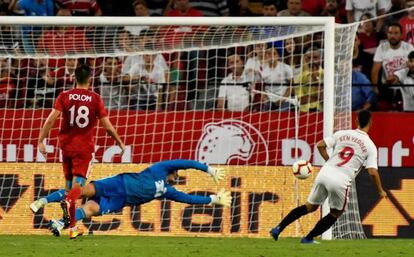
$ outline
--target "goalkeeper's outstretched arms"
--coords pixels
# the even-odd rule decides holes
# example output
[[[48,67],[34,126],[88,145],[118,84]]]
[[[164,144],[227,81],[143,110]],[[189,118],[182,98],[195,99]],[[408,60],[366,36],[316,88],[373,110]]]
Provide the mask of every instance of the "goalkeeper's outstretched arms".
[[[210,167],[204,164],[197,161],[191,160],[179,159],[175,159],[177,160],[172,160],[159,162],[151,166],[150,169],[156,172],[157,171],[164,171],[167,173],[172,173],[178,170],[185,169],[195,169],[206,172],[207,173],[211,176],[216,183],[221,180],[223,180],[225,176],[225,172],[223,169]]]
[[[187,194],[183,192],[177,190],[170,185],[166,185],[166,192],[163,197],[174,201],[179,202],[191,204],[212,204],[221,205],[227,207],[231,207],[232,197],[229,191],[225,191],[224,189],[219,190],[217,193],[209,196],[200,196]]]

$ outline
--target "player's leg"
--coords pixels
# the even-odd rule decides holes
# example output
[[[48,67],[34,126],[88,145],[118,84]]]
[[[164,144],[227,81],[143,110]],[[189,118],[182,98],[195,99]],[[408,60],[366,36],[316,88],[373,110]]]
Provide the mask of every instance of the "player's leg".
[[[125,206],[126,202],[126,195],[124,189],[123,179],[120,175],[96,181],[93,182],[84,187],[84,197],[92,197],[82,208],[78,208],[76,212],[76,221],[94,216],[98,216],[110,213],[119,211]],[[77,228],[70,228],[69,233],[69,238],[74,239],[80,235],[80,230]]]
[[[40,198],[30,204],[30,209],[31,209],[33,213],[37,213],[41,208],[45,207],[48,203],[55,202],[59,202],[63,200],[65,195],[65,189],[60,189],[56,191],[55,191],[47,196],[45,197]]]
[[[89,218],[93,216],[100,216],[99,211],[100,210],[99,205],[99,198],[92,200],[88,200],[84,205],[76,209],[76,212],[75,217],[76,221],[82,220],[86,218]],[[64,225],[64,221],[63,219],[57,220],[52,219],[49,225],[49,229],[55,237],[56,236],[60,236],[65,226]],[[76,237],[82,235],[83,231],[82,230],[78,228],[75,232],[72,232],[72,237]],[[77,233],[77,235],[73,235],[73,233]],[[84,187],[87,189],[88,185]]]
[[[309,204],[311,203],[307,203],[305,204],[300,206],[292,210],[291,211],[288,215],[284,217],[280,223],[270,231],[272,237],[276,240],[278,240],[278,238],[281,232],[289,225],[301,217],[309,213],[313,212],[317,210],[319,205]]]
[[[331,227],[335,223],[338,218],[343,212],[347,204],[349,191],[350,186],[346,184],[346,182],[340,183],[342,182],[337,182],[331,181],[328,186],[328,191],[330,211],[327,215],[320,219],[313,229],[311,230],[307,236],[302,239],[302,243],[312,243],[314,238],[320,235]]]
[[[271,236],[277,241],[280,234],[287,226],[295,221],[304,215],[313,212],[318,209],[318,206],[321,205],[328,195],[329,194],[326,189],[317,177],[314,184],[308,199],[307,203],[296,208],[290,211],[288,215],[284,217],[280,223],[270,231]]]
[[[80,197],[82,193],[82,189],[88,176],[91,167],[92,161],[92,153],[87,153],[77,152],[73,153],[72,160],[72,166],[73,164],[72,173],[74,177],[72,188],[65,197],[65,199],[61,202],[61,206],[64,213],[65,224],[67,224],[67,220],[69,217],[69,226],[74,229],[76,228],[76,221],[75,217],[76,209],[76,200]]]
[[[339,217],[343,212],[344,211],[340,210],[331,209],[330,213],[329,213],[321,219],[318,222],[315,226],[308,234],[306,237],[302,238],[301,243],[315,243],[314,238],[320,235],[330,228],[337,220]]]
[[[70,202],[66,200],[65,200],[61,202],[61,205],[63,213],[63,219],[62,219],[66,227],[71,226],[69,227],[74,227],[79,219],[83,219],[87,215],[83,214],[82,215],[83,210],[79,208],[75,208],[75,204],[71,204],[74,202]],[[83,187],[81,191],[82,191],[81,198],[89,198],[94,197],[96,192],[94,183],[90,183]],[[75,209],[76,210],[74,212],[73,209]],[[75,220],[73,221],[71,223],[71,220]]]
[[[33,213],[37,213],[41,208],[45,207],[48,203],[55,202],[61,202],[64,198],[66,194],[67,193],[65,192],[70,190],[72,186],[72,162],[71,157],[66,154],[63,151],[63,163],[62,161],[63,170],[66,182],[65,185],[66,188],[55,191],[45,197],[40,198],[30,204],[30,209],[31,209]]]

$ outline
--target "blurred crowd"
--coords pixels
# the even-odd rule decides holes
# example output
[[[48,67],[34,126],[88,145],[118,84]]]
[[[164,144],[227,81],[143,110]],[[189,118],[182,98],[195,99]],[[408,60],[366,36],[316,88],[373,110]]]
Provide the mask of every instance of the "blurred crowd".
[[[233,111],[291,111],[298,101],[302,112],[322,111],[323,106],[323,33],[315,33],[303,36],[294,36],[280,41],[223,49],[182,51],[163,54],[138,54],[138,50],[152,47],[167,34],[171,45],[185,37],[192,37],[200,27],[171,27],[161,32],[147,26],[128,26],[120,28],[64,27],[47,27],[23,26],[19,28],[3,25],[0,32],[0,53],[13,54],[19,57],[0,57],[0,108],[51,108],[58,93],[74,86],[74,69],[80,63],[87,63],[93,68],[94,74],[92,84],[94,90],[102,95],[108,109],[149,110],[198,110],[213,109]],[[352,83],[352,110],[368,109],[375,111],[414,111],[414,1],[396,0],[205,0],[122,0],[1,0],[0,15],[18,16],[157,16],[180,17],[211,16],[333,16],[338,24],[361,22],[355,40],[352,55],[353,60]],[[95,57],[109,52],[120,54],[116,56]],[[106,34],[114,35],[108,45]],[[96,54],[90,58],[84,56],[89,52]],[[376,17],[386,14],[382,19]],[[85,55],[75,58],[76,54]],[[46,55],[50,58],[38,57]]]

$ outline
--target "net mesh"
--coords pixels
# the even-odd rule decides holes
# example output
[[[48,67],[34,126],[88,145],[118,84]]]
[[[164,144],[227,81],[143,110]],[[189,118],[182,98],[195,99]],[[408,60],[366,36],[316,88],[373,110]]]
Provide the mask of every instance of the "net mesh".
[[[0,157],[2,168],[0,172],[0,233],[47,233],[46,227],[50,219],[61,216],[59,206],[51,204],[34,216],[27,207],[29,203],[65,185],[60,165],[61,155],[57,140],[58,127],[54,128],[46,143],[48,154],[46,159],[36,151],[36,143],[42,123],[49,113],[58,94],[74,86],[74,69],[80,63],[88,63],[93,71],[92,89],[101,95],[109,112],[110,119],[128,148],[122,157],[117,154],[119,150],[101,127],[97,129],[94,163],[107,163],[94,165],[90,179],[97,179],[127,171],[139,171],[147,164],[159,161],[179,158],[194,159],[214,165],[224,165],[228,172],[228,179],[220,185],[214,185],[208,177],[195,171],[183,172],[176,189],[194,194],[207,195],[215,192],[221,187],[230,188],[234,201],[231,209],[197,205],[189,205],[163,200],[141,206],[127,207],[119,213],[83,221],[85,228],[94,233],[131,234],[137,233],[183,235],[201,233],[214,236],[268,236],[268,230],[299,202],[305,202],[313,179],[297,182],[291,174],[290,166],[296,158],[311,159],[316,164],[321,161],[312,149],[323,133],[323,84],[324,32],[321,26],[137,26],[118,27],[80,26],[75,27],[55,26],[14,26],[2,25],[0,36],[1,108]],[[350,77],[353,40],[356,26],[336,27],[335,82],[335,129],[350,128]],[[310,230],[319,217],[315,213],[286,231],[285,236],[299,236]],[[359,215],[337,223],[359,222]],[[108,163],[144,163],[140,165],[107,164]],[[357,199],[352,209],[358,215]],[[341,226],[338,230],[347,232],[350,228]],[[294,109],[298,107],[301,112],[296,117]],[[301,149],[295,157],[295,147]]]

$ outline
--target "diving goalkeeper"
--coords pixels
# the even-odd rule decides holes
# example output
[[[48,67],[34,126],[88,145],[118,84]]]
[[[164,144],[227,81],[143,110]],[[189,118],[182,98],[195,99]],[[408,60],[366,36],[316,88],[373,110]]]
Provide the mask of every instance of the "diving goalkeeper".
[[[91,182],[83,188],[81,190],[79,198],[88,198],[89,200],[82,206],[76,209],[75,214],[71,216],[70,206],[77,199],[72,199],[64,204],[62,204],[63,215],[63,219],[58,221],[52,220],[50,225],[50,229],[55,236],[59,236],[64,227],[75,223],[79,220],[93,216],[99,216],[114,212],[119,212],[124,206],[131,205],[138,205],[146,203],[155,199],[160,199],[164,198],[179,202],[191,204],[216,204],[230,207],[232,198],[230,194],[222,189],[216,195],[204,196],[200,196],[190,195],[176,190],[170,183],[174,182],[178,177],[178,170],[185,169],[195,169],[206,172],[217,182],[225,178],[224,170],[210,167],[197,161],[177,159],[178,160],[163,161],[155,164],[138,173],[133,172],[127,173],[123,173]],[[78,231],[76,226],[70,227],[69,237],[73,239],[80,235],[82,231]]]

